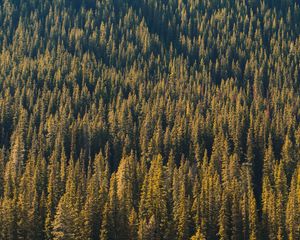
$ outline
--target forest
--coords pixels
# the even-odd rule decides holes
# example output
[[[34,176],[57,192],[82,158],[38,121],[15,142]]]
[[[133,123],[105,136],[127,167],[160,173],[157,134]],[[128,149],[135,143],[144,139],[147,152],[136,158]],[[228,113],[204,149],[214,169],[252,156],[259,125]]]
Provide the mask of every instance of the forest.
[[[300,240],[300,2],[295,0],[44,0],[0,0],[0,240]]]

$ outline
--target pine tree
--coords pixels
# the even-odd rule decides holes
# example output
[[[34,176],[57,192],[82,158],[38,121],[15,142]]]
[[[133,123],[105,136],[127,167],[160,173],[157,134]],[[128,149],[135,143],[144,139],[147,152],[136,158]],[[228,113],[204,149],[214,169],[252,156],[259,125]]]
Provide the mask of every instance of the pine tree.
[[[165,239],[166,235],[167,225],[167,191],[165,188],[165,178],[163,168],[162,157],[159,155],[152,160],[150,169],[144,181],[142,189],[140,205],[139,207],[140,225],[146,220],[150,225],[150,220],[152,221],[151,224],[153,224],[153,237],[158,238]]]
[[[103,156],[101,152],[94,159],[93,173],[90,177],[87,182],[87,194],[84,206],[82,213],[84,221],[84,227],[83,231],[86,239],[99,239],[100,235],[100,230],[102,222],[102,218],[101,216],[105,207],[105,204],[107,200],[108,194],[109,171],[108,167],[108,163]]]
[[[296,239],[300,237],[300,229],[299,225],[300,221],[300,209],[299,211],[300,205],[300,172],[299,163],[298,166],[293,176],[291,183],[290,191],[289,193],[286,212],[286,222],[288,239]]]
[[[222,198],[222,203],[219,215],[219,230],[218,234],[221,240],[225,240],[230,239],[230,218],[229,213],[230,215],[229,206],[229,198],[226,193],[223,193]]]
[[[250,240],[254,240],[258,239],[258,223],[257,208],[256,201],[253,191],[250,186],[248,190],[249,206],[249,230],[250,234],[249,238]]]
[[[175,212],[174,214],[174,218],[177,223],[177,239],[187,239],[190,235],[190,201],[186,191],[184,179],[181,179],[179,184],[179,189],[177,203],[174,200],[174,208]]]
[[[276,231],[274,224],[276,220],[275,211],[276,210],[270,207],[275,205],[275,198],[273,189],[272,189],[269,177],[265,176],[264,176],[263,180],[262,197],[262,229],[265,229],[262,233],[263,237],[266,238],[275,239],[276,235],[275,231]]]
[[[115,174],[112,174],[110,181],[110,186],[108,195],[108,199],[104,210],[103,213],[103,219],[100,234],[100,239],[112,239],[116,240],[122,237],[122,230],[123,226],[121,224],[121,218],[120,203],[117,194],[117,182]]]
[[[51,162],[48,166],[49,170],[48,178],[47,193],[48,191],[47,198],[47,213],[45,225],[45,231],[48,239],[52,239],[52,223],[54,218],[55,210],[62,194],[60,190],[60,168],[59,163],[55,158],[53,152],[53,156],[51,158]]]
[[[231,234],[230,233],[231,239],[241,239],[242,237],[242,218],[239,203],[240,198],[239,200],[240,195],[239,191],[234,191],[232,194],[231,211]],[[237,190],[240,185],[237,181],[234,181],[233,184],[232,188]]]
[[[17,233],[18,229],[17,222],[17,200],[16,198],[12,199],[8,198],[5,197],[1,202],[1,220],[2,224],[1,229],[1,236],[3,239],[12,240],[17,239],[18,237]]]
[[[285,217],[285,212],[287,197],[288,192],[287,191],[287,179],[284,170],[283,162],[280,162],[279,166],[275,169],[275,178],[276,202],[276,219],[277,231],[277,235],[283,238],[285,234],[285,223],[284,225]]]
[[[201,187],[200,197],[201,201],[201,218],[204,223],[201,223],[204,235],[208,238],[214,238],[217,236],[219,223],[219,213],[221,209],[221,204],[223,204],[222,197],[222,192],[220,180],[219,176],[215,170],[214,163],[211,161],[205,172],[202,178]],[[207,165],[203,161],[203,166]]]
[[[5,174],[4,179],[5,177],[5,186],[4,184],[5,191],[5,195],[12,197],[16,190],[22,174],[24,166],[24,153],[25,149],[23,141],[20,135],[17,135],[13,143],[11,151],[10,158],[6,165]]]
[[[0,151],[0,197],[2,197],[4,193],[4,183],[5,183],[4,179],[5,163],[5,150],[3,147]]]
[[[138,222],[137,215],[134,209],[132,209],[128,220],[129,222],[129,239],[136,240],[138,239]]]
[[[202,232],[201,228],[201,208],[200,189],[200,184],[198,179],[196,177],[193,189],[193,200],[192,209],[192,214],[194,222],[194,225],[196,229]]]
[[[79,229],[77,229],[76,224],[76,219],[78,214],[74,208],[68,201],[67,197],[63,196],[59,202],[53,223],[52,230],[53,239],[57,240],[61,239],[65,239],[69,240],[74,239],[79,239],[78,237]]]
[[[293,144],[288,135],[286,135],[285,141],[283,146],[282,149],[282,160],[284,164],[288,182],[290,182],[291,176],[292,178],[293,170],[295,169],[296,165],[295,157],[294,148]]]
[[[200,228],[198,228],[195,234],[196,235],[194,235],[189,239],[192,240],[206,240],[207,239],[201,232]]]
[[[68,169],[68,173],[66,187],[66,191],[64,195],[60,198],[55,214],[51,229],[52,229],[52,235],[54,239],[81,239],[81,231],[80,231],[82,224],[82,219],[80,213],[80,194],[79,187],[81,183],[78,178],[79,160],[74,167],[74,163],[71,162]]]
[[[268,144],[268,146],[266,150],[265,150],[263,166],[263,173],[265,177],[270,177],[270,176],[272,172],[272,168],[275,162],[275,156],[274,156],[272,140],[271,135],[269,135]]]

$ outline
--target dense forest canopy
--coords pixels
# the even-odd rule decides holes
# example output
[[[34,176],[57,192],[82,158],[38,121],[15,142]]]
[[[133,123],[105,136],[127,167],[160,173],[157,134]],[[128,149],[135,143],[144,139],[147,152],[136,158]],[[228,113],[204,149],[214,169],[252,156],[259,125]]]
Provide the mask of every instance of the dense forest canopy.
[[[0,240],[24,239],[43,240],[204,240],[277,239],[300,240],[300,3],[294,0],[47,0],[0,0]]]

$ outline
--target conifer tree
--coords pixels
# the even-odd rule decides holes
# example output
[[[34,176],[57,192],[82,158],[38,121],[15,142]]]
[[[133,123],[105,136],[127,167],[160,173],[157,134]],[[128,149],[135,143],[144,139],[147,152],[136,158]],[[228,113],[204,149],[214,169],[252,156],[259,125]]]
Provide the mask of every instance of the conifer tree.
[[[286,222],[288,239],[296,239],[300,237],[299,220],[300,222],[300,213],[299,209],[300,205],[300,178],[299,163],[298,166],[293,176],[291,183],[290,191],[289,193],[286,212]]]
[[[200,229],[197,229],[197,230],[196,234],[191,237],[190,240],[206,240],[206,237],[201,233]]]
[[[292,176],[294,170],[296,166],[296,162],[295,157],[294,148],[289,136],[287,135],[285,139],[284,146],[283,144],[282,151],[282,160],[284,164],[288,182],[289,182]]]
[[[143,184],[139,209],[139,214],[141,221],[146,220],[151,227],[152,229],[154,238],[158,238],[165,239],[166,235],[167,225],[167,203],[166,199],[167,195],[167,191],[165,188],[165,178],[163,168],[162,157],[159,155],[155,156],[151,163],[151,166]]]

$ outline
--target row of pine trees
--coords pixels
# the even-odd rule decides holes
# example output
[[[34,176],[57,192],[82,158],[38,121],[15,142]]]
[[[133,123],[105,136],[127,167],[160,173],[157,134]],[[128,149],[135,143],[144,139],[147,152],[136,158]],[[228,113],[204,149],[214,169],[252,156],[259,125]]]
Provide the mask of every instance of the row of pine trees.
[[[44,0],[0,0],[0,240],[172,240],[253,240],[258,239],[300,240],[300,7],[298,1],[282,0],[221,1],[213,0]]]
[[[112,173],[109,166],[109,149],[96,155],[94,160],[85,168],[83,158],[67,161],[63,147],[57,145],[48,165],[44,157],[31,150],[23,175],[17,171],[22,168],[14,160],[15,154],[8,162],[5,168],[3,196],[0,207],[1,239],[196,239],[299,239],[299,211],[300,169],[299,163],[289,181],[285,169],[287,163],[284,158],[279,162],[275,160],[271,139],[264,156],[261,202],[257,202],[253,184],[253,172],[250,165],[245,164],[241,165],[236,154],[229,155],[227,142],[224,137],[224,145],[215,144],[210,160],[205,152],[202,160],[194,164],[182,157],[179,167],[176,164],[172,150],[165,165],[161,155],[154,156],[151,160],[151,164],[138,160],[134,152],[122,157],[117,170]],[[20,149],[12,149],[17,154],[21,154]],[[3,167],[3,151],[1,161]]]

